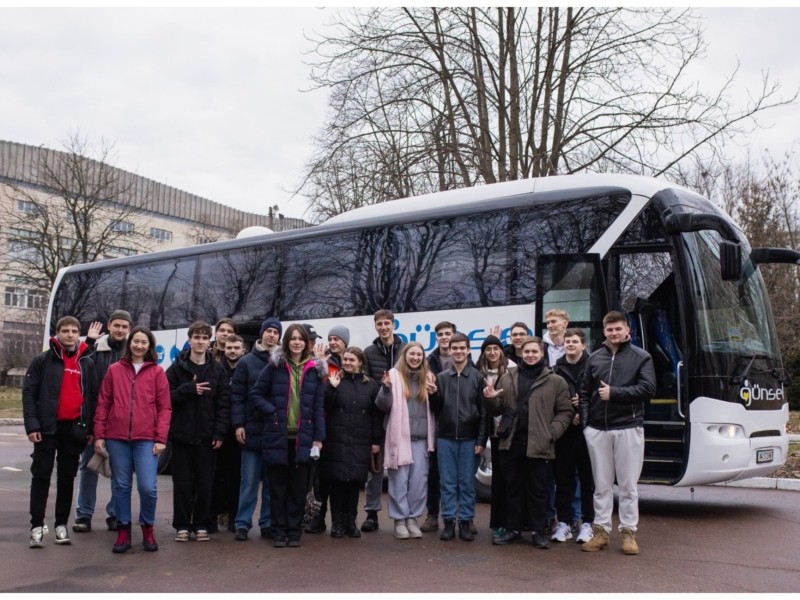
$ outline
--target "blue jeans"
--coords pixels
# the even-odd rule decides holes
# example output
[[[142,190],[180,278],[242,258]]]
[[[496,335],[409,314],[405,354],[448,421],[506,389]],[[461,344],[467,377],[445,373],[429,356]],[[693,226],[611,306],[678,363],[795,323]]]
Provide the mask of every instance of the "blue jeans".
[[[106,448],[109,454],[112,472],[112,491],[115,501],[115,511],[117,519],[120,524],[130,524],[132,519],[131,501],[133,470],[135,468],[140,505],[139,523],[143,525],[153,525],[155,521],[157,497],[157,476],[158,458],[153,453],[154,441],[125,441],[108,439],[106,443]]]
[[[94,446],[90,445],[81,454],[79,491],[77,501],[76,514],[77,518],[91,521],[95,510],[97,485],[99,475],[86,466],[94,454]],[[113,486],[111,497],[106,506],[106,512],[108,516],[115,517]]]
[[[258,499],[258,491],[260,482],[262,487],[260,516],[258,522],[260,528],[267,528],[271,525],[269,484],[266,465],[263,460],[262,452],[243,449],[241,453],[241,476],[238,508],[235,523],[235,528],[249,530],[252,526],[252,519]]]
[[[474,478],[475,476],[475,451],[476,439],[458,440],[442,438],[437,438],[437,452],[441,493],[441,512],[443,519],[465,521],[474,518],[476,499]]]

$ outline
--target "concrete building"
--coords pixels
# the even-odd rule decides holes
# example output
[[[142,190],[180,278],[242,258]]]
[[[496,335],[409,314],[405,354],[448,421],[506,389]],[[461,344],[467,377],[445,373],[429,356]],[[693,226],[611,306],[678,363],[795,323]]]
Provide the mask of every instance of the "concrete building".
[[[36,256],[37,239],[55,232],[62,237],[58,247],[69,251],[71,219],[82,210],[68,209],[66,197],[71,197],[89,207],[85,211],[91,222],[91,231],[110,236],[110,241],[88,260],[97,260],[229,239],[246,227],[261,226],[277,231],[309,226],[304,220],[282,217],[275,206],[269,206],[267,215],[245,212],[75,154],[0,140],[0,245],[4,252],[0,259],[0,286],[4,300],[0,308],[0,385],[17,385],[32,356],[41,350],[43,326],[49,294],[39,286],[32,285],[20,273],[25,272],[24,260]]]

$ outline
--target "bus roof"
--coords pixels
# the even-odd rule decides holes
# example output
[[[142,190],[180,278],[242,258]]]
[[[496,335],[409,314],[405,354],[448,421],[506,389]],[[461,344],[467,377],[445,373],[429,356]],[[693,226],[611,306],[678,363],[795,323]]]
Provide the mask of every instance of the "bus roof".
[[[650,197],[666,187],[677,187],[666,180],[643,176],[622,174],[575,174],[568,175],[533,178],[450,190],[369,205],[348,211],[330,218],[321,225],[324,226],[362,221],[375,221],[405,213],[428,212],[459,206],[465,207],[494,199],[532,193],[552,192],[582,188],[609,187],[627,188],[633,193]]]

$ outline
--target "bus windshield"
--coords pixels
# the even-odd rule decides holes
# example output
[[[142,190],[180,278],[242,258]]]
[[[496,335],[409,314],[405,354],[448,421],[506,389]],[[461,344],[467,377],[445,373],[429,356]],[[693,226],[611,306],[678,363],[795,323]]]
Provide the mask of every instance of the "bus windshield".
[[[684,235],[689,250],[691,277],[694,288],[697,329],[701,348],[709,352],[731,353],[746,356],[755,356],[778,359],[780,355],[778,340],[773,324],[773,320],[764,282],[758,269],[746,271],[740,281],[722,281],[719,260],[719,235],[711,230]],[[748,256],[750,249],[743,238],[741,242],[743,255]]]

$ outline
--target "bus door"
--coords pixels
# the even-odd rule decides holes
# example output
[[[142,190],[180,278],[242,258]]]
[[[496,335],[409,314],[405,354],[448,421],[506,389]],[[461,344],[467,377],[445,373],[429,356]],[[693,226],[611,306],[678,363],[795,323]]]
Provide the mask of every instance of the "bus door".
[[[537,282],[534,335],[542,336],[546,329],[544,316],[549,310],[558,308],[566,311],[570,317],[570,327],[578,327],[584,330],[587,338],[587,350],[591,352],[603,342],[602,319],[608,309],[608,305],[600,256],[596,254],[544,254],[539,256],[537,264]]]
[[[662,483],[675,483],[684,473],[688,440],[686,427],[688,408],[684,382],[686,377],[683,361],[684,338],[672,257],[667,248],[652,247],[645,249],[613,249],[607,259],[607,263],[613,308],[626,313],[631,331],[632,343],[648,351],[653,358],[657,387],[655,396],[645,407],[645,460],[641,477],[641,482]]]

